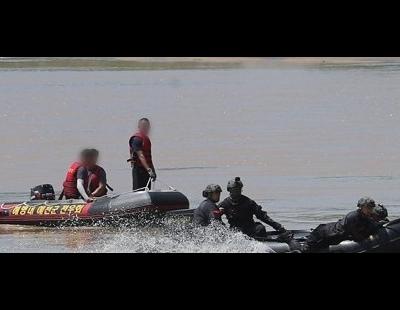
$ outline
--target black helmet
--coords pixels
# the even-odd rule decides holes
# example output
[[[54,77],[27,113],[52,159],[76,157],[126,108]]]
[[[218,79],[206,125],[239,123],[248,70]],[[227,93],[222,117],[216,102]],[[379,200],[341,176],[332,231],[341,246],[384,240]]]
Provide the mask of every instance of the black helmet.
[[[229,192],[233,189],[241,189],[243,188],[243,184],[239,177],[235,177],[235,179],[229,181],[227,185],[227,191]]]
[[[205,189],[202,194],[205,198],[209,197],[209,194],[216,192],[222,192],[222,188],[219,185],[215,184],[209,184]]]
[[[380,221],[384,220],[388,217],[388,213],[386,208],[381,204],[377,204],[373,209],[373,213],[372,214],[375,220]]]
[[[358,201],[357,206],[359,208],[365,207],[374,208],[376,205],[375,201],[372,198],[368,197],[363,197]]]

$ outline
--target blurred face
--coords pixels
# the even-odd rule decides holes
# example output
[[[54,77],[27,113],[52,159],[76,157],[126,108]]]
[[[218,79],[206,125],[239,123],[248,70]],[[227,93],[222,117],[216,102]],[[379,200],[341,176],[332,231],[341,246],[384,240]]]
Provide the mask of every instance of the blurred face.
[[[138,127],[139,131],[144,134],[147,135],[149,135],[151,127],[149,122],[144,120],[143,120],[139,122]]]
[[[84,166],[90,169],[91,168],[92,168],[97,164],[98,160],[98,156],[89,156],[85,158],[84,159],[83,157],[81,161]]]
[[[219,192],[215,192],[213,193],[212,193],[211,197],[210,197],[212,201],[217,202],[219,202],[221,193]]]
[[[89,159],[89,166],[92,167],[96,165],[97,165],[98,159],[98,155],[96,156],[94,156]]]
[[[230,190],[230,196],[233,200],[237,200],[241,197],[242,193],[242,188],[234,188]]]

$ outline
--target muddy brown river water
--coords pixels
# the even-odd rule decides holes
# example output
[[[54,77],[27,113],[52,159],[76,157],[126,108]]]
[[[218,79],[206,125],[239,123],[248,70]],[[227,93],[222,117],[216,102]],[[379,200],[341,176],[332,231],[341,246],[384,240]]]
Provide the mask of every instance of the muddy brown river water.
[[[128,151],[127,141],[140,117],[149,117],[153,125],[154,160],[160,180],[172,185],[187,195],[193,208],[201,201],[201,191],[207,183],[218,183],[224,187],[230,178],[240,175],[245,184],[244,192],[265,207],[274,219],[293,229],[312,228],[323,222],[335,220],[355,208],[358,197],[369,195],[386,205],[392,218],[400,217],[400,62],[379,66],[277,67],[243,68],[238,67],[196,68],[150,70],[95,68],[89,70],[67,69],[30,69],[0,68],[0,201],[27,200],[30,187],[43,183],[51,183],[59,191],[68,165],[83,146],[97,147],[101,153],[101,165],[108,171],[109,183],[119,192],[129,191],[131,185],[130,170],[126,162]],[[186,234],[183,224],[173,223],[168,228],[54,228],[50,229],[0,226],[0,252],[204,252],[263,252],[268,250],[266,246],[231,232],[217,232],[213,228],[202,234]]]

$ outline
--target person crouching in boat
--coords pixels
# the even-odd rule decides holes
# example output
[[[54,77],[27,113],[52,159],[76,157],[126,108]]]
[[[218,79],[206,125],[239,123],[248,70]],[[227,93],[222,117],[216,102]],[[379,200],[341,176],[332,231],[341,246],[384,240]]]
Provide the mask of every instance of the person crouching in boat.
[[[87,168],[88,176],[88,180],[87,191],[92,198],[101,197],[107,194],[107,176],[105,170],[97,164],[99,157],[99,150],[93,149],[90,151],[92,152],[93,160],[92,164]]]
[[[255,222],[253,216],[270,226],[280,233],[281,239],[285,239],[289,238],[291,234],[280,224],[271,219],[267,214],[267,212],[262,210],[262,207],[252,200],[242,194],[243,184],[238,176],[233,180],[228,182],[227,189],[230,194],[230,196],[221,202],[218,206],[223,209],[223,211],[229,223],[231,228],[237,229],[249,236],[255,238],[260,238],[268,236],[267,235],[265,227],[261,222]]]
[[[107,194],[106,182],[106,173],[104,169],[96,164],[100,153],[94,149],[86,149],[81,152],[79,161],[73,163],[70,167],[67,173],[66,178],[63,184],[63,192],[66,199],[83,199],[87,202],[92,202],[94,197],[100,197]]]
[[[193,219],[195,223],[202,226],[206,226],[210,225],[214,221],[218,221],[222,223],[221,217],[223,212],[218,208],[217,204],[219,201],[222,190],[220,186],[215,184],[209,184],[205,189],[201,195],[206,198],[199,206],[194,212],[194,217]]]
[[[307,238],[306,246],[303,251],[307,252],[329,247],[329,245],[335,245],[345,240],[360,241],[376,233],[379,228],[389,220],[387,218],[388,214],[387,209],[382,205],[377,205],[373,199],[369,197],[362,197],[357,204],[357,210],[350,212],[342,219],[338,221],[320,225],[315,229],[311,233]]]

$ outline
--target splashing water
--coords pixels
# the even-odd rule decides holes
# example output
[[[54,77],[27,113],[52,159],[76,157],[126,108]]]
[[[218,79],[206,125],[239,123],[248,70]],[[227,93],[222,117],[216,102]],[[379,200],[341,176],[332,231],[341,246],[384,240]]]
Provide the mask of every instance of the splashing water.
[[[170,217],[143,217],[135,220],[117,219],[113,222],[101,223],[88,227],[76,226],[46,227],[36,227],[12,225],[0,225],[0,252],[73,252],[100,253],[104,252],[111,253],[275,253],[268,245],[250,238],[240,232],[234,231],[218,223],[214,223],[207,227],[200,227],[193,224],[188,218]],[[43,249],[43,244],[47,245]]]
[[[150,253],[222,253],[273,253],[274,251],[265,244],[251,239],[239,232],[235,232],[220,224],[213,224],[207,227],[198,227],[184,221],[174,218],[163,219],[157,226],[143,227],[138,226],[117,228],[118,233],[113,235],[109,238],[103,239],[101,243],[96,245],[96,249],[81,248],[79,251],[100,252],[127,252]]]

